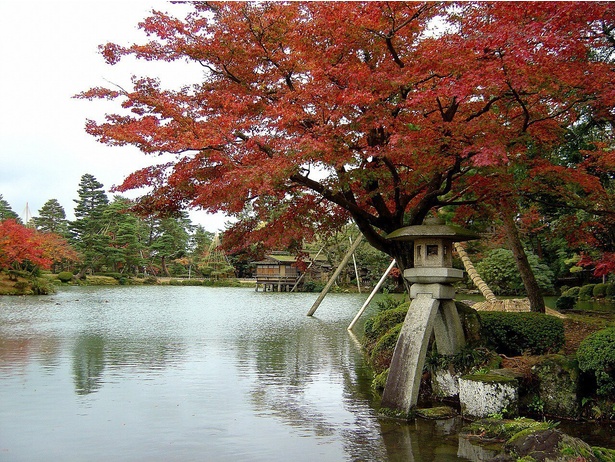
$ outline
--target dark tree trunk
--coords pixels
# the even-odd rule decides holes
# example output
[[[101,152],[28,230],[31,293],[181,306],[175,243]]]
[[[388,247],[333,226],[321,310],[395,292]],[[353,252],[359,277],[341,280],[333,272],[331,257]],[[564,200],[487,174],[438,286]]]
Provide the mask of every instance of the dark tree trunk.
[[[503,201],[501,208],[501,215],[509,246],[515,259],[515,262],[526,290],[528,298],[530,302],[530,310],[533,312],[545,313],[545,304],[541,292],[522,245],[513,216],[513,209]]]
[[[161,269],[164,276],[169,277],[170,277],[170,274],[166,265],[166,258],[167,257],[163,256],[161,258]]]

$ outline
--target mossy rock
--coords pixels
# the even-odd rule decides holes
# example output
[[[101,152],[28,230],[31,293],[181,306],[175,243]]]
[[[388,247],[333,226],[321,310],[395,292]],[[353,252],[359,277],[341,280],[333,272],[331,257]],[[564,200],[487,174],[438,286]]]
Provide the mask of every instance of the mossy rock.
[[[425,408],[419,408],[415,409],[416,416],[419,417],[430,420],[441,420],[448,419],[458,416],[457,412],[452,407],[446,406],[437,406],[439,407]]]
[[[481,345],[481,324],[480,317],[477,311],[465,303],[458,301],[454,301],[463,327],[466,343],[469,346]]]
[[[581,440],[570,436],[556,429],[529,429],[518,433],[511,438],[504,446],[505,451],[513,454],[517,457],[532,457],[537,460],[568,461],[575,461],[582,460],[586,462],[598,461],[592,449],[588,444]]]
[[[579,398],[578,394],[579,388],[579,372],[578,363],[575,358],[562,355],[547,355],[538,363],[532,367],[532,373],[538,380],[538,399],[543,407],[542,412],[546,415],[564,418],[578,418],[580,414]]]
[[[539,422],[535,420],[527,418],[506,419],[486,418],[474,422],[464,427],[460,433],[463,436],[479,437],[486,440],[492,440],[507,441],[518,433],[527,430],[534,430],[547,429],[552,425],[547,422]]]
[[[493,383],[501,383],[505,384],[508,383],[512,384],[517,382],[517,379],[514,377],[506,374],[490,371],[483,373],[477,373],[465,375],[461,377],[462,379],[480,382]]]

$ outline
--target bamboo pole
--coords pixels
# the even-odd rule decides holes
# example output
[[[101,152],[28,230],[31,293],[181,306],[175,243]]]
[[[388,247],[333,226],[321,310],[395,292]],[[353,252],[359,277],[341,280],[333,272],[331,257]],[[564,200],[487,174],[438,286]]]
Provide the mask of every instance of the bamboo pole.
[[[488,302],[496,302],[497,298],[477,272],[469,258],[468,254],[463,247],[458,241],[454,243],[455,248],[461,259],[466,271],[476,287],[478,288]]]
[[[295,283],[290,292],[294,292],[297,287],[299,283],[303,278],[307,272],[311,267],[314,263],[322,251],[325,247],[323,245],[314,258],[310,263],[306,269],[306,271],[300,275],[300,276]]]
[[[361,293],[360,280],[358,271],[357,266],[356,260],[354,252],[353,252],[352,256],[354,267],[356,280],[357,282],[358,293]],[[352,239],[349,235],[349,239],[351,246],[352,244]]]
[[[397,260],[394,259],[390,264],[373,290],[357,314],[348,327],[347,330],[351,331],[377,292],[383,284],[386,278],[395,265]]]
[[[336,279],[339,275],[348,262],[351,256],[358,247],[362,240],[363,236],[360,233],[349,250],[346,254],[320,294],[315,302],[308,312],[306,316],[312,316],[332,286]]]

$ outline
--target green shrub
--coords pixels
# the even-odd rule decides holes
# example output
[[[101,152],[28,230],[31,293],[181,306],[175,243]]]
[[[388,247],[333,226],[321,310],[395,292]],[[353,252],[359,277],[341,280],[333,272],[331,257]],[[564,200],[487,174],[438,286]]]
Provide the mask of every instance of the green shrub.
[[[389,331],[393,327],[398,324],[403,323],[407,312],[409,308],[409,301],[400,305],[398,301],[398,306],[395,308],[380,312],[367,320],[364,325],[365,335],[369,340],[374,340],[379,338]]]
[[[577,351],[577,356],[580,370],[594,375],[597,387],[596,393],[601,396],[609,396],[615,393],[615,328],[613,327],[595,332],[582,341]]]
[[[400,304],[404,302],[399,298],[391,295],[387,293],[384,297],[377,301],[376,304],[378,311],[382,311],[391,310],[400,306]]]
[[[579,299],[582,300],[590,300],[593,296],[593,290],[595,286],[595,284],[588,284],[581,287],[579,293]]]
[[[60,272],[57,276],[59,280],[63,283],[67,283],[71,281],[73,277],[73,275],[72,273],[67,271],[62,271],[64,272]]]
[[[580,290],[580,287],[576,286],[574,287],[572,287],[567,290],[562,292],[562,296],[563,295],[571,297],[578,298]]]
[[[494,293],[501,295],[516,295],[525,293],[525,288],[523,283],[512,252],[507,249],[495,249],[488,253],[487,257],[476,264],[476,269],[481,276]],[[550,268],[545,264],[534,254],[528,253],[527,258],[540,288],[545,292],[550,293],[554,292],[553,282],[554,275]]]
[[[14,288],[17,292],[19,294],[26,294],[30,289],[30,285],[28,282],[24,281],[19,281],[14,284]]]
[[[606,294],[607,285],[603,283],[599,283],[594,286],[592,293],[593,297],[598,298],[603,298],[607,295]]]
[[[55,290],[48,280],[41,278],[34,278],[31,282],[31,288],[34,294],[39,295],[47,295],[55,292]]]
[[[576,301],[577,298],[573,296],[563,295],[557,299],[557,300],[555,305],[558,310],[568,310],[574,308]]]
[[[522,313],[500,312],[481,312],[482,335],[487,346],[493,349],[498,353],[510,356],[520,355],[526,353],[537,355],[548,353],[554,353],[560,350],[565,341],[563,323],[561,319],[541,313],[526,312]]]
[[[384,390],[388,376],[389,370],[388,368],[382,372],[378,374],[376,374],[372,382],[372,388],[380,392]]]
[[[372,366],[377,374],[389,367],[397,341],[403,325],[402,323],[396,325],[378,340],[373,349],[370,356]]]
[[[609,297],[615,297],[615,284],[613,283],[609,283],[607,284],[606,285],[606,296]]]

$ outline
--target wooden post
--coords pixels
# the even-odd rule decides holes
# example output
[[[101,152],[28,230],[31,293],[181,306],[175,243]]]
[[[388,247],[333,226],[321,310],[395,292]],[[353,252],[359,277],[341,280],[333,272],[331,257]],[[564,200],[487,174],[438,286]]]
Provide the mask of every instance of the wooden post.
[[[336,279],[339,275],[348,262],[351,256],[362,241],[363,235],[359,234],[357,238],[331,277],[315,302],[306,315],[312,316],[332,286]]]
[[[314,258],[307,267],[305,272],[301,274],[293,286],[290,292],[294,292],[297,287],[299,283],[303,278],[307,272],[307,270],[309,270],[324,248],[324,245],[318,252]]]
[[[353,320],[348,327],[347,330],[352,330],[354,326],[373,298],[377,292],[383,284],[385,282],[386,278],[395,265],[397,261],[393,260],[367,299]]]

